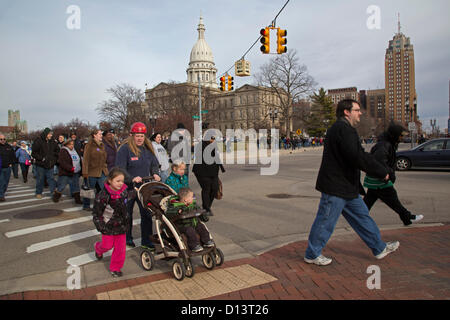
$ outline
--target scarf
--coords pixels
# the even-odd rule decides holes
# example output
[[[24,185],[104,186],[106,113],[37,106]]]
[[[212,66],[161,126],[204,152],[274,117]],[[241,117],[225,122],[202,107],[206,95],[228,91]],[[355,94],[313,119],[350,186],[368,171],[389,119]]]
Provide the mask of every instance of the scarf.
[[[110,195],[111,197],[111,199],[119,199],[122,192],[127,189],[127,185],[125,184],[123,184],[122,188],[119,190],[113,190],[107,182],[105,182],[104,185],[105,188]]]

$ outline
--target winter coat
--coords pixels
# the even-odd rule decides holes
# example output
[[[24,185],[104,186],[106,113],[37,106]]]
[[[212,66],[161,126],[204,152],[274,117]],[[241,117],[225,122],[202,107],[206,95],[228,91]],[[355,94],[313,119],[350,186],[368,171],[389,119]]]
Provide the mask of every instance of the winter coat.
[[[116,158],[117,152],[117,147],[114,141],[111,145],[108,141],[104,140],[103,139],[104,142],[105,150],[107,154],[107,160],[106,158],[108,171],[110,171],[115,165]]]
[[[323,156],[316,183],[316,189],[321,192],[346,199],[353,199],[358,197],[358,194],[364,190],[360,182],[360,169],[374,177],[382,179],[388,174],[388,170],[378,163],[372,155],[364,151],[361,145],[359,137],[355,128],[344,118],[339,118],[327,132],[324,143]]]
[[[105,235],[117,235],[126,233],[128,231],[129,221],[129,216],[127,212],[127,203],[129,200],[129,194],[127,190],[127,185],[123,184],[122,188],[117,191],[112,190],[108,183],[105,183],[103,189],[97,194],[95,199],[92,213],[93,217],[93,221],[98,231]],[[108,204],[113,209],[113,213],[108,222],[105,221],[104,212]]]
[[[218,154],[216,157],[217,144],[211,152],[207,152],[215,161],[211,164],[206,164],[205,159],[204,152],[206,148],[210,143],[209,141],[202,141],[202,163],[196,163],[198,159],[195,160],[195,164],[193,166],[192,172],[197,176],[218,177],[219,173],[219,167],[223,173],[225,170],[222,164],[219,164],[220,160]],[[208,150],[211,148],[213,147],[209,147]]]
[[[184,188],[189,187],[188,178],[187,173],[182,176],[181,176],[173,172],[172,172],[167,179],[166,178],[165,184],[169,185],[177,194],[181,188]]]
[[[106,176],[108,175],[108,172],[106,160],[107,156],[104,145],[101,141],[99,145],[95,140],[91,138],[84,148],[84,154],[82,164],[82,174],[84,178],[91,177],[101,177],[102,173]]]
[[[125,178],[125,183],[130,184],[132,179],[138,176],[143,177],[153,176],[155,174],[159,175],[159,163],[156,157],[152,151],[143,146],[139,147],[141,152],[139,157],[132,152],[127,143],[122,144],[118,151],[116,158],[116,166],[117,166],[123,169],[127,172],[127,176]]]
[[[22,148],[18,148],[20,149],[16,150],[15,155],[19,162],[20,163],[25,164],[26,160],[30,161],[31,163],[31,157],[30,153],[26,150]]]
[[[12,146],[7,143],[3,144],[0,144],[0,148],[1,166],[2,168],[6,168],[15,163],[16,159],[16,157]]]
[[[54,139],[47,140],[47,135],[49,131],[44,130],[40,137],[39,137],[33,142],[32,149],[32,156],[35,160],[35,165],[42,167],[46,169],[52,169],[56,163],[59,153],[59,149],[57,143]]]
[[[58,162],[59,160],[59,168],[58,175],[61,176],[73,176],[74,173],[77,172],[71,155],[67,147],[63,147],[60,152],[59,155]],[[73,149],[73,152],[77,153],[75,149]],[[79,155],[78,154],[74,155],[79,157]],[[72,171],[72,168],[74,168],[74,171]]]
[[[202,209],[196,204],[195,200],[189,205],[184,204],[183,202],[179,202],[179,196],[174,196],[169,199],[168,206],[167,210],[166,210],[165,214],[169,219],[173,219],[178,215],[186,214],[197,211]],[[175,224],[179,227],[186,227],[190,226],[195,228],[199,223],[198,218],[194,217],[192,218],[176,220]]]
[[[399,138],[403,131],[407,130],[399,125],[390,125],[387,131],[383,132],[378,138],[378,141],[376,145],[371,148],[371,153],[380,164],[382,164],[389,173],[389,177],[390,177],[388,182],[375,178],[369,174],[365,176],[364,182],[364,186],[370,188],[375,189],[379,189],[388,187],[392,186],[396,179],[395,173],[396,163],[396,153],[398,146],[399,142]]]

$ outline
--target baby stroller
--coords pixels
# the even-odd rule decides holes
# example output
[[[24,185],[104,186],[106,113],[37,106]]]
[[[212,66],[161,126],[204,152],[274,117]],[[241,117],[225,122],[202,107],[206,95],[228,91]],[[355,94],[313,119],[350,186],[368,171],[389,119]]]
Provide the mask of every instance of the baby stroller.
[[[168,199],[172,196],[177,195],[175,191],[167,185],[161,182],[151,181],[141,185],[137,190],[137,194],[142,204],[151,216],[155,218],[155,223],[156,233],[149,237],[155,245],[155,253],[147,249],[142,249],[141,254],[141,263],[143,268],[148,271],[152,270],[156,261],[161,259],[168,260],[176,259],[172,265],[172,270],[175,277],[179,281],[183,280],[185,276],[189,277],[193,277],[195,271],[194,266],[191,261],[191,257],[197,256],[201,256],[203,264],[208,270],[212,270],[216,266],[220,266],[224,261],[224,256],[221,250],[215,246],[207,248],[197,253],[191,252],[187,245],[187,239],[185,235],[180,233],[177,227],[173,222],[179,219],[186,219],[202,215],[205,211],[194,212],[178,216],[171,220],[166,217],[165,210],[167,207]]]

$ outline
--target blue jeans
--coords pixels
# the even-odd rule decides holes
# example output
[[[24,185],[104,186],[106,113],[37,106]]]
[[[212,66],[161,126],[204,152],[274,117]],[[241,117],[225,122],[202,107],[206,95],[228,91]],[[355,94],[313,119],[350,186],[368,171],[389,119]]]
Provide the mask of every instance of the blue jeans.
[[[0,198],[4,198],[9,182],[11,173],[11,167],[3,168],[0,167]]]
[[[322,250],[325,246],[332,234],[341,213],[350,225],[371,250],[374,255],[377,255],[385,249],[386,245],[381,239],[380,232],[376,224],[370,216],[367,207],[361,197],[349,200],[334,196],[322,193],[317,214],[309,235],[308,243],[308,247],[305,254],[305,258],[310,259],[314,259],[321,255]]]
[[[161,183],[162,181],[164,184],[167,179],[170,173],[169,174],[169,169],[168,169],[164,171],[162,170],[160,170]]]
[[[73,176],[60,176],[58,177],[57,186],[57,190],[58,192],[62,192],[65,188],[68,183],[70,187],[70,194],[72,195],[76,192],[80,192],[79,181],[80,174],[78,173],[74,173]]]
[[[127,205],[128,213],[130,218],[129,220],[130,222],[128,230],[126,234],[126,243],[133,241],[132,233],[133,219],[133,212],[134,204],[137,203],[139,210],[141,218],[141,245],[144,246],[152,247],[154,246],[149,237],[153,234],[152,227],[152,219],[149,211],[145,209],[139,200],[136,195],[136,197],[127,201]]]
[[[54,179],[53,172],[53,168],[49,169],[44,168],[40,166],[35,166],[36,174],[36,193],[37,195],[41,195],[43,191],[44,187],[44,181],[46,177],[49,187],[50,194],[53,194],[54,191],[56,186],[56,182]]]
[[[95,190],[96,195],[97,193],[96,184],[98,184],[100,190],[103,189],[105,180],[106,180],[106,177],[103,172],[102,175],[99,177],[88,177],[88,184],[89,188]],[[89,208],[90,206],[90,199],[88,198],[83,198],[83,208]]]

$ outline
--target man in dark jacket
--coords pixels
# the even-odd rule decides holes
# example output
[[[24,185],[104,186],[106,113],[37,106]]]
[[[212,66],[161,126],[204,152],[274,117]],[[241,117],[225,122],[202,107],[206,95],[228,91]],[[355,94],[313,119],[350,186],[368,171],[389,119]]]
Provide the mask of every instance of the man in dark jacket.
[[[56,186],[56,182],[53,176],[53,168],[56,163],[58,158],[59,150],[57,143],[53,138],[53,133],[49,128],[45,128],[40,137],[39,137],[33,142],[32,149],[32,156],[35,160],[36,172],[36,197],[41,200],[44,184],[44,179],[46,178],[49,185],[50,194],[53,195]]]
[[[370,211],[371,208],[379,197],[380,199],[393,210],[397,213],[405,226],[409,225],[413,222],[419,221],[423,219],[423,215],[413,215],[401,204],[394,186],[395,181],[396,151],[403,136],[403,132],[408,132],[405,128],[399,124],[391,123],[386,131],[381,134],[376,145],[371,149],[371,153],[389,172],[390,180],[386,182],[373,177],[368,174],[364,180],[364,186],[368,188],[367,194],[364,198],[364,201]]]
[[[0,192],[0,202],[5,201],[5,194],[9,183],[11,172],[11,168],[16,160],[15,154],[13,150],[12,146],[7,143],[5,135],[0,133]]]
[[[324,144],[323,157],[316,184],[316,189],[322,193],[317,214],[309,235],[308,246],[304,258],[305,262],[320,265],[329,265],[333,260],[320,254],[331,236],[341,212],[346,220],[371,250],[377,259],[381,259],[398,248],[399,242],[384,243],[381,239],[380,232],[376,224],[369,215],[367,207],[359,194],[363,189],[360,182],[360,169],[379,179],[389,180],[388,170],[378,163],[373,156],[363,150],[355,127],[360,121],[361,110],[358,101],[346,99],[339,102],[336,111],[337,120],[327,132]]]

